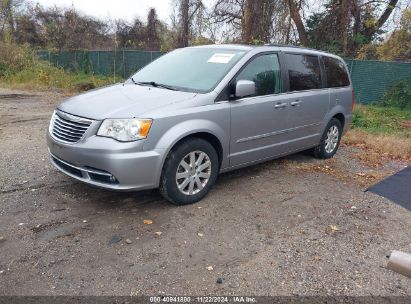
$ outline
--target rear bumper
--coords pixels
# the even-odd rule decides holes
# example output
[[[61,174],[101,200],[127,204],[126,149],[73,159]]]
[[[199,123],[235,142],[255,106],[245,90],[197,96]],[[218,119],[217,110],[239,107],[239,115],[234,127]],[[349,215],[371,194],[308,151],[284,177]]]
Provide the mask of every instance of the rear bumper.
[[[48,134],[48,142],[50,161],[57,169],[69,176],[88,184],[102,188],[119,191],[134,191],[158,188],[163,160],[165,150],[143,151],[143,142],[123,143],[118,142],[112,139],[94,136],[88,138],[83,142],[75,144],[66,144],[57,141]]]

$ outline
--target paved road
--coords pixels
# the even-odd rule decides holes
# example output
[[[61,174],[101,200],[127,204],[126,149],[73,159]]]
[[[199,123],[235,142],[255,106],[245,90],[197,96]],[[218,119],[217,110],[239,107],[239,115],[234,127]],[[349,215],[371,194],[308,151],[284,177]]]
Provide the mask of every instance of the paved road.
[[[162,294],[183,295],[291,295],[411,295],[411,280],[386,269],[386,256],[393,249],[411,252],[411,213],[386,200],[365,192],[360,172],[376,172],[383,175],[401,168],[406,164],[392,163],[378,169],[365,167],[352,157],[354,148],[343,147],[334,159],[325,162],[300,154],[222,175],[210,195],[199,204],[182,207],[174,207],[163,200],[155,191],[122,194],[96,189],[80,183],[56,171],[48,162],[45,136],[51,111],[62,97],[56,94],[29,96],[3,90],[0,94],[0,295],[157,295]],[[143,220],[152,220],[153,224],[145,225]]]

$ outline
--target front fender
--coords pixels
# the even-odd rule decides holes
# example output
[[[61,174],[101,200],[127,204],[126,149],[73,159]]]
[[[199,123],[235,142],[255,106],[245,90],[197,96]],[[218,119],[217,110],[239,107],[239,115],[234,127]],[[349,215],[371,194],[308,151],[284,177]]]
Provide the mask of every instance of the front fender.
[[[218,138],[223,147],[223,142],[228,142],[228,137],[225,130],[223,130],[221,126],[216,123],[212,121],[199,119],[194,119],[192,120],[184,121],[174,126],[166,132],[163,135],[158,141],[155,147],[159,149],[167,149],[175,145],[177,142],[186,137],[196,133],[208,133]]]
[[[166,156],[174,146],[181,140],[189,136],[194,135],[198,133],[207,133],[212,135],[218,139],[221,145],[222,149],[222,153],[223,157],[221,167],[225,168],[228,164],[227,158],[224,156],[228,154],[228,145],[229,141],[228,130],[224,130],[222,126],[213,121],[201,119],[192,119],[177,124],[173,126],[169,129],[160,137],[155,146],[154,149],[164,149],[168,152],[165,153]]]

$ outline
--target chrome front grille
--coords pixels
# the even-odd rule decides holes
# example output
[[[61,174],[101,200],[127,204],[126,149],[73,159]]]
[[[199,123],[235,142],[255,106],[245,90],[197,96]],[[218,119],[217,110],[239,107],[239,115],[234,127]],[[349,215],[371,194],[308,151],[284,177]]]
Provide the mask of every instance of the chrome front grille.
[[[75,143],[79,141],[83,137],[85,133],[88,129],[93,121],[91,120],[69,114],[60,111],[56,111],[53,115],[52,120],[50,126],[50,132],[55,139],[65,142],[71,143]]]

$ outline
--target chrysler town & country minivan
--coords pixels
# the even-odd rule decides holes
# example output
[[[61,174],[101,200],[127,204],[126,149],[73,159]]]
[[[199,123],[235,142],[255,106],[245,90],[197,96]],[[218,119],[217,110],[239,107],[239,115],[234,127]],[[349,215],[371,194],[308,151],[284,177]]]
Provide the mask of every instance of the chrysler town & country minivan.
[[[51,161],[59,170],[72,177],[91,185],[114,190],[132,191],[159,188],[162,195],[172,203],[180,205],[197,202],[205,196],[216,181],[218,174],[301,151],[310,149],[315,156],[324,159],[333,157],[339,147],[341,137],[351,125],[354,96],[350,78],[345,62],[339,57],[325,52],[290,46],[263,46],[213,45],[179,49],[162,56],[139,71],[123,83],[92,91],[70,98],[57,107],[52,117],[48,134],[48,144]]]

